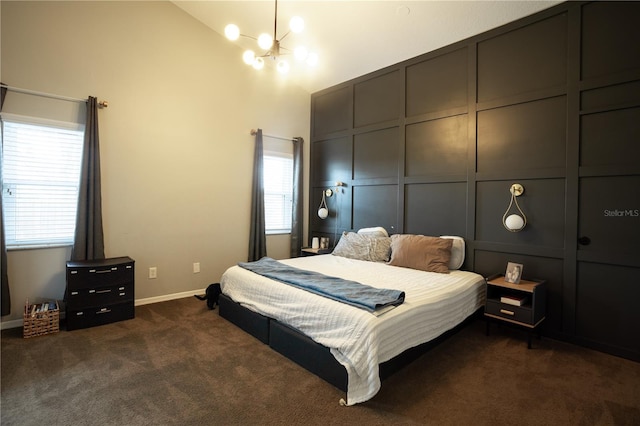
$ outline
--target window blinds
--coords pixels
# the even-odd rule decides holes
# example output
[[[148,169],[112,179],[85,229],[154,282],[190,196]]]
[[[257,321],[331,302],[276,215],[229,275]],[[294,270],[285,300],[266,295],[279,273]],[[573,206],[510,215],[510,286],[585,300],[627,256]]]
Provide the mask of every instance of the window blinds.
[[[292,156],[281,153],[269,153],[265,152],[263,159],[265,210],[265,216],[266,232],[271,234],[280,233],[291,233],[292,207],[293,164]]]
[[[71,125],[33,122],[3,118],[2,149],[3,197],[6,245],[11,248],[71,244],[74,238],[80,168],[84,133],[76,124]]]

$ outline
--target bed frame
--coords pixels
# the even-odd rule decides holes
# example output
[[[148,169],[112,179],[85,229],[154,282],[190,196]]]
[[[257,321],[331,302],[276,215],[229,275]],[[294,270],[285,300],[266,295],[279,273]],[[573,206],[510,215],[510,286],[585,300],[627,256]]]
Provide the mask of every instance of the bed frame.
[[[348,379],[346,370],[333,356],[328,348],[317,343],[299,331],[276,320],[252,311],[235,302],[226,295],[221,294],[219,300],[219,315],[242,329],[262,342],[269,345],[273,349],[334,386],[346,393],[347,389]],[[407,350],[390,360],[379,364],[379,374],[381,382],[387,378],[459,330],[482,310],[482,308],[457,326],[433,340]]]

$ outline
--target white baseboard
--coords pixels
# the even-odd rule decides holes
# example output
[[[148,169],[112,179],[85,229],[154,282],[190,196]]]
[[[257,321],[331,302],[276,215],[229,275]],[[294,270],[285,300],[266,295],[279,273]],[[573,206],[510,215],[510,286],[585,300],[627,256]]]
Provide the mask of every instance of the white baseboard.
[[[134,305],[138,306],[156,303],[178,299],[189,297],[198,294],[204,294],[206,290],[204,289],[197,290],[193,290],[185,292],[171,294],[135,300]],[[17,320],[4,321],[0,323],[0,330],[22,327],[23,325],[23,319],[15,319]],[[65,313],[63,310],[60,314],[60,318],[63,319],[65,318]]]
[[[1,330],[15,328],[22,327],[23,325],[23,320],[21,319],[15,319],[17,320],[5,321],[4,321],[0,323],[1,329],[0,327]]]
[[[197,294],[205,294],[206,289],[201,289],[197,290],[193,290],[185,292],[171,294],[153,297],[135,300],[135,306],[139,306],[144,305],[172,300],[190,297]]]

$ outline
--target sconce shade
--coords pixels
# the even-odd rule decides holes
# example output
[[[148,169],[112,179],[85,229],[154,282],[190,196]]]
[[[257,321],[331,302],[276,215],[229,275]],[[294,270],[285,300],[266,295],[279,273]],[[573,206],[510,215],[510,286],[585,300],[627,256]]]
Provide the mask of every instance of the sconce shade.
[[[511,231],[516,231],[521,230],[524,226],[524,219],[520,216],[516,214],[511,214],[506,218],[505,222],[505,226]]]

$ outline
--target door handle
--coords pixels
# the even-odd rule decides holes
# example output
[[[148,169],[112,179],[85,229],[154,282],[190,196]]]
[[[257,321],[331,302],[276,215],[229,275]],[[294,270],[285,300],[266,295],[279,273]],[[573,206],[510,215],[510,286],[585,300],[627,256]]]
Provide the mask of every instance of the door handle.
[[[578,244],[586,246],[590,244],[591,242],[590,238],[585,236],[583,236],[578,238]]]

